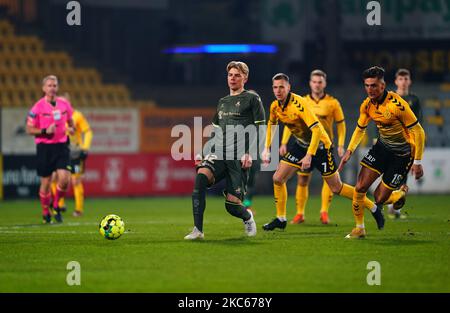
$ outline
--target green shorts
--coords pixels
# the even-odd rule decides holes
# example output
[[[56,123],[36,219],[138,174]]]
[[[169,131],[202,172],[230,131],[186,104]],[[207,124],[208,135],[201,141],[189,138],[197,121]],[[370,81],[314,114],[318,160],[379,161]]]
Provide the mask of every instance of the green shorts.
[[[235,196],[242,201],[247,191],[247,185],[249,174],[249,169],[242,169],[240,160],[218,160],[212,155],[207,155],[197,168],[197,170],[200,168],[207,168],[211,170],[214,176],[214,185],[223,179],[227,180],[226,181],[226,188],[225,190],[226,194],[230,194]]]

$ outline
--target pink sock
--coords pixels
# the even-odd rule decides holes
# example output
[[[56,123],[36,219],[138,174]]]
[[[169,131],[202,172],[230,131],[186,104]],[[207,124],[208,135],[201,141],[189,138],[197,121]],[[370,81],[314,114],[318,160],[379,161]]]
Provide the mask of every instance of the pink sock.
[[[61,190],[60,189],[58,185],[56,188],[56,193],[53,200],[53,208],[57,208],[58,206],[59,200],[65,196],[66,192]]]
[[[42,214],[44,215],[48,215],[49,213],[49,208],[51,201],[51,193],[45,194],[41,192],[39,194],[42,210]]]

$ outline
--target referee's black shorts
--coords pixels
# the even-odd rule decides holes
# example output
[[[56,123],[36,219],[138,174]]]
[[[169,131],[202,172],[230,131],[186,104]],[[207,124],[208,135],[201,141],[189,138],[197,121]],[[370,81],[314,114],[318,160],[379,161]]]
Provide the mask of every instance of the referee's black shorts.
[[[70,151],[67,143],[48,144],[40,143],[37,146],[37,172],[38,176],[43,177],[49,177],[55,171],[59,169],[63,169],[71,171],[70,155]]]

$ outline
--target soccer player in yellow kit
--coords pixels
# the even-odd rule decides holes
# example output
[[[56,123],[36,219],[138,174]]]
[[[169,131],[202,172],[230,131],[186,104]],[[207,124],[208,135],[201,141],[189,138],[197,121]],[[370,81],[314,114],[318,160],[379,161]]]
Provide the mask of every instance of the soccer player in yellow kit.
[[[364,223],[364,210],[359,209],[364,205],[365,196],[369,188],[379,176],[383,175],[381,183],[377,186],[374,195],[377,206],[377,212],[382,212],[383,203],[395,203],[399,198],[404,196],[403,191],[393,191],[400,187],[405,177],[410,169],[417,180],[424,175],[421,163],[425,141],[425,133],[417,118],[406,101],[394,92],[385,90],[386,84],[384,80],[384,68],[374,66],[364,71],[363,76],[365,89],[368,96],[362,103],[360,107],[360,115],[358,121],[347,150],[339,166],[339,172],[349,159],[364,135],[366,128],[371,119],[375,122],[379,131],[379,136],[377,141],[360,162],[362,166],[357,181],[353,197],[352,208],[356,223],[356,226],[346,238],[363,238],[366,234]]]
[[[326,73],[320,70],[315,70],[311,72],[309,85],[312,92],[304,97],[310,104],[314,112],[333,143],[334,137],[333,124],[336,124],[338,139],[338,148],[337,150],[339,158],[343,156],[345,151],[344,146],[346,132],[346,128],[343,111],[338,100],[325,92],[326,84]],[[304,172],[300,170],[296,173],[301,176],[307,176],[307,179],[298,179],[296,194],[296,203],[297,213],[290,224],[299,224],[304,222],[305,208],[309,194],[309,183],[311,179],[310,171]],[[327,183],[324,180],[322,188],[321,197],[322,200],[320,214],[320,219],[323,224],[329,224],[328,210],[333,196],[333,194]],[[284,127],[280,149],[279,151],[281,156],[285,155],[287,151],[287,144],[291,136],[291,133],[288,127]]]
[[[93,137],[93,133],[87,120],[81,112],[77,110],[74,110],[73,119],[75,131],[73,135],[69,135],[70,143],[70,157],[72,169],[71,172],[71,181],[73,188],[75,204],[75,209],[73,213],[74,218],[82,215],[84,211],[84,187],[82,181],[82,177],[85,170],[85,164],[92,141]],[[60,198],[58,205],[59,208],[65,208],[65,203],[64,198]],[[64,94],[67,99],[69,94]]]
[[[286,74],[280,73],[274,76],[272,80],[272,87],[276,100],[270,105],[270,115],[267,129],[265,149],[262,154],[263,163],[268,165],[270,157],[270,148],[272,140],[272,132],[271,127],[280,121],[290,129],[296,140],[290,144],[273,177],[274,187],[274,195],[277,212],[276,218],[263,226],[263,230],[270,231],[277,228],[284,229],[286,225],[287,180],[295,174],[299,169],[306,173],[312,171],[312,165],[319,170],[333,193],[352,199],[355,188],[341,182],[332,151],[332,142],[316,116],[310,104],[305,98],[290,92],[289,78]],[[364,207],[373,210],[377,209],[376,205],[367,198],[364,198]],[[307,180],[308,176],[298,176],[298,179]]]

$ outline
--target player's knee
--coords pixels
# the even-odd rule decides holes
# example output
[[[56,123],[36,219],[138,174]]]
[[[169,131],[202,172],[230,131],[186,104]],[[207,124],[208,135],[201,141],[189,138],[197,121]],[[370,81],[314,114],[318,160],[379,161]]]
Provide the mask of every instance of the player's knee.
[[[198,173],[196,177],[194,188],[193,195],[203,191],[206,190],[207,187],[209,183],[209,179],[208,178],[205,174],[201,173]]]
[[[341,191],[343,186],[342,187],[342,183],[340,184],[330,184],[328,185],[333,194],[339,195],[340,191]]]
[[[273,183],[277,185],[281,185],[285,183],[286,181],[283,177],[275,173],[273,176]]]
[[[368,189],[368,187],[364,185],[359,182],[358,181],[355,187],[355,191],[358,193],[367,193]]]

